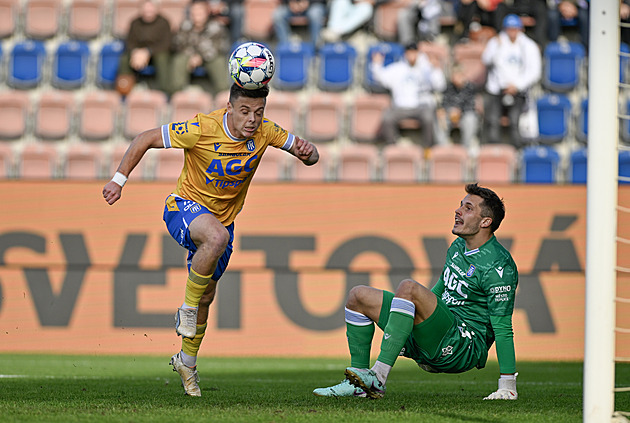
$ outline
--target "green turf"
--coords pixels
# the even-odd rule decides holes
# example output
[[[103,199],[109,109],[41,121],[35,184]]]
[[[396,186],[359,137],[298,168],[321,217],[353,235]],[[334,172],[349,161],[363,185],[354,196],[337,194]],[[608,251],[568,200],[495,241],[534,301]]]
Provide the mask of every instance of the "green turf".
[[[488,368],[459,375],[436,375],[423,372],[409,360],[401,359],[391,373],[385,398],[381,400],[350,398],[335,399],[314,397],[312,389],[339,383],[347,360],[323,359],[255,358],[201,358],[199,364],[203,397],[193,398],[184,396],[178,377],[168,365],[169,357],[65,356],[0,354],[0,421],[5,422],[62,422],[85,421],[120,422],[162,422],[179,421],[202,422],[415,422],[580,422],[582,417],[582,363],[519,363],[518,401],[482,401],[483,397],[496,388],[498,370],[495,363],[488,363]],[[630,386],[630,365],[617,365],[617,383]],[[616,410],[630,411],[630,393],[619,393],[616,399]]]

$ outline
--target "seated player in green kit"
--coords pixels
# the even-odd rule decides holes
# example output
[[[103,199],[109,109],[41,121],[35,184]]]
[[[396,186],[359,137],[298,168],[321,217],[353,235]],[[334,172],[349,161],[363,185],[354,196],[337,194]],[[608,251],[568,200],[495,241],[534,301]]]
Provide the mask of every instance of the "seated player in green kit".
[[[456,211],[452,233],[458,236],[448,249],[442,275],[431,290],[410,279],[403,280],[394,293],[365,286],[357,286],[350,291],[346,304],[345,316],[351,364],[345,371],[346,379],[334,386],[315,389],[313,393],[318,396],[331,397],[352,396],[382,398],[385,394],[387,377],[399,354],[415,360],[422,369],[432,372],[458,373],[485,366],[489,349],[495,341],[500,373],[497,390],[483,399],[517,399],[515,351],[513,339],[512,318],[518,278],[517,267],[509,252],[499,243],[494,235],[505,215],[504,202],[491,190],[472,183],[465,187],[467,194]],[[384,331],[380,353],[374,365],[369,369],[371,343],[374,335],[375,323]]]

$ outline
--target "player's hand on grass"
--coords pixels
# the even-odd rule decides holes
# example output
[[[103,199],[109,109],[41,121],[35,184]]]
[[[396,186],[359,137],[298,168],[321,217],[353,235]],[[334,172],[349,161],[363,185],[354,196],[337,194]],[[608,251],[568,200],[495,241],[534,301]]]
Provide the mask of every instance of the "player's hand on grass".
[[[109,181],[103,188],[103,196],[109,205],[113,205],[121,196],[122,188],[120,185],[113,181]]]
[[[485,397],[484,400],[516,400],[518,397],[516,386],[516,373],[513,379],[499,379],[498,384],[498,390]]]

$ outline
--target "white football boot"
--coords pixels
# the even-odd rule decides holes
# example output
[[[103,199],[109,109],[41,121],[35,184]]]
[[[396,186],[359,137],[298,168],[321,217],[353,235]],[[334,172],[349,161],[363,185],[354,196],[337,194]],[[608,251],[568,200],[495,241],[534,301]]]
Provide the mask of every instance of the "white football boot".
[[[176,371],[179,375],[186,395],[193,396],[201,396],[201,391],[198,385],[199,379],[200,381],[196,368],[196,366],[192,368],[186,366],[182,361],[179,352],[178,354],[173,355],[171,359],[169,364],[173,366],[173,371]]]
[[[313,391],[314,395],[322,397],[361,397],[365,398],[367,396],[365,392],[360,388],[354,386],[346,379],[340,383],[336,385],[330,387],[322,388],[318,388]]]
[[[198,309],[194,308],[184,309],[180,307],[177,311],[175,317],[175,326],[177,334],[190,339],[194,338],[197,333],[197,313]]]

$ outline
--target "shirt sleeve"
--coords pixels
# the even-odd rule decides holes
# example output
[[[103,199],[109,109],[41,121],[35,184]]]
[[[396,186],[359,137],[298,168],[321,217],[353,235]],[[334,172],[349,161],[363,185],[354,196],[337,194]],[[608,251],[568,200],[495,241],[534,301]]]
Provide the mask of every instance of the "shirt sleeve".
[[[493,38],[489,40],[482,54],[481,58],[484,65],[489,66],[493,64],[495,55],[498,47],[498,35]]]
[[[161,126],[162,139],[164,148],[179,148],[188,149],[193,147],[198,141],[201,135],[200,123],[197,116],[190,120],[182,122],[175,122],[163,125]]]
[[[537,45],[533,41],[527,40],[531,42],[525,43],[524,51],[526,52],[525,63],[525,68],[522,72],[522,77],[517,88],[521,91],[525,91],[540,81],[542,74],[542,64],[540,51]]]
[[[386,66],[383,65],[383,64],[371,62],[371,69],[374,79],[384,87],[390,89],[392,83],[392,79],[390,74],[396,63],[392,63]]]
[[[441,298],[442,295],[444,291],[444,282],[441,276],[433,288],[431,288],[431,290],[437,297]]]
[[[512,317],[511,316],[490,316],[491,323],[495,334],[495,338],[497,358],[499,364],[500,372],[507,374],[515,373],[516,369],[515,350],[513,336]]]
[[[293,145],[295,141],[295,136],[291,133],[286,130],[279,125],[267,119],[263,119],[263,124],[265,127],[266,135],[269,141],[268,144],[274,147],[279,148],[286,151],[289,151]]]
[[[515,266],[509,263],[498,263],[489,268],[484,276],[484,288],[487,298],[487,303],[488,311],[490,316],[511,316],[513,312],[518,280],[518,275]]]

